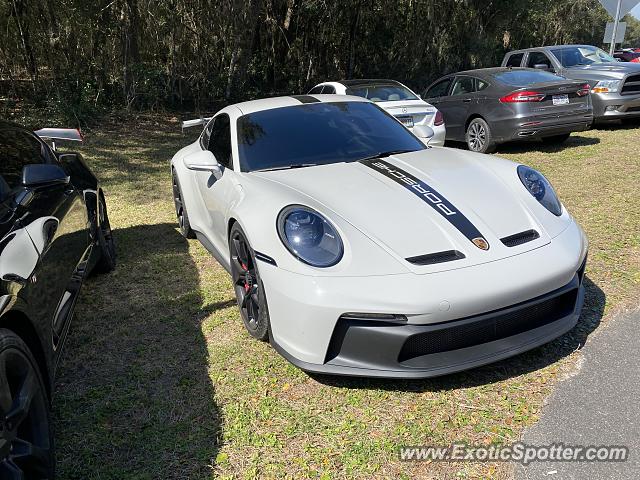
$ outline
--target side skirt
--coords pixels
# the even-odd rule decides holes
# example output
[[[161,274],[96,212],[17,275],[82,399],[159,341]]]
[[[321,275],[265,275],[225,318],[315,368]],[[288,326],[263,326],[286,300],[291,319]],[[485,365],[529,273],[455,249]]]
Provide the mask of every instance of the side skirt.
[[[231,273],[231,269],[229,259],[220,253],[207,238],[205,235],[195,230],[196,237],[205,248],[218,262],[230,275]]]

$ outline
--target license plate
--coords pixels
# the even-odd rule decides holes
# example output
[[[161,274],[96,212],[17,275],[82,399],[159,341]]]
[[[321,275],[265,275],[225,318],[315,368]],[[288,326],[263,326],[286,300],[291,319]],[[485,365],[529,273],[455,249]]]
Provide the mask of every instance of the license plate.
[[[569,104],[569,97],[566,93],[561,95],[553,95],[552,99],[553,103],[553,105],[564,105]]]
[[[412,128],[414,125],[413,121],[413,117],[409,116],[400,116],[402,117],[397,117],[397,118],[404,126],[408,128]]]

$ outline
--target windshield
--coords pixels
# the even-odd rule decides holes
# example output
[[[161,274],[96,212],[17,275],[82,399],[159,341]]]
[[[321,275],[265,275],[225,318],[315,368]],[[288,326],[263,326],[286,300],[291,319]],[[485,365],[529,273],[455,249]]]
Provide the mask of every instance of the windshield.
[[[522,87],[531,85],[531,84],[564,80],[563,78],[548,72],[539,70],[524,70],[511,70],[495,74],[494,78],[503,83],[512,86],[517,86]]]
[[[426,147],[400,123],[375,105],[367,102],[337,102],[333,103],[314,103],[266,110],[245,115],[238,119],[238,143],[241,172],[259,170],[318,165],[353,161],[390,151],[417,151]]]
[[[370,100],[374,102],[399,101],[402,100],[418,100],[418,97],[407,88],[400,85],[392,84],[372,84],[370,85],[363,85],[351,87],[346,89],[346,94],[362,97]]]
[[[574,47],[564,47],[550,50],[553,54],[564,67],[570,67],[584,65],[588,65],[615,62],[617,60],[606,53],[606,52],[599,48],[590,46],[578,46]]]

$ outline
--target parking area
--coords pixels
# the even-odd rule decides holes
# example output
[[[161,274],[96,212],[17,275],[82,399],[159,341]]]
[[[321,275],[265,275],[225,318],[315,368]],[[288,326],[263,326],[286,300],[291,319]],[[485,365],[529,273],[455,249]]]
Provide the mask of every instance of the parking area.
[[[476,444],[517,441],[525,427],[532,425],[556,382],[572,372],[585,339],[616,310],[637,301],[640,290],[640,166],[638,125],[606,126],[573,135],[562,147],[536,143],[500,146],[497,155],[532,166],[549,177],[562,200],[583,227],[591,243],[587,277],[587,298],[579,325],[568,334],[541,348],[496,364],[439,379],[414,381],[392,381],[313,377],[294,368],[267,345],[250,339],[243,328],[228,275],[196,240],[187,241],[178,233],[172,198],[169,158],[192,138],[181,133],[178,118],[143,116],[108,122],[88,133],[83,151],[87,162],[104,183],[119,256],[118,268],[112,274],[86,281],[58,375],[54,410],[59,478],[324,478],[396,478],[508,477],[512,468],[507,464],[399,462],[398,447],[405,445],[448,445],[456,441]]]

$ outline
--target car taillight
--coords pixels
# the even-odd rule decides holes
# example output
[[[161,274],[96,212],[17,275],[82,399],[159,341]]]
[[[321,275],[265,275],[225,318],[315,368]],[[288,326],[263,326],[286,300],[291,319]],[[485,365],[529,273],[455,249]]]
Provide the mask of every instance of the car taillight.
[[[510,103],[533,102],[540,102],[547,96],[543,93],[532,91],[518,91],[502,97],[499,102],[506,103]]]
[[[443,115],[441,111],[437,111],[435,117],[434,122],[434,126],[440,126],[444,124],[444,119]]]
[[[590,86],[589,84],[585,84],[581,86],[577,92],[577,95],[581,97],[584,96],[588,95],[590,90]]]
[[[636,63],[640,63],[640,57],[635,57],[637,58],[633,58],[631,61],[631,62]]]

